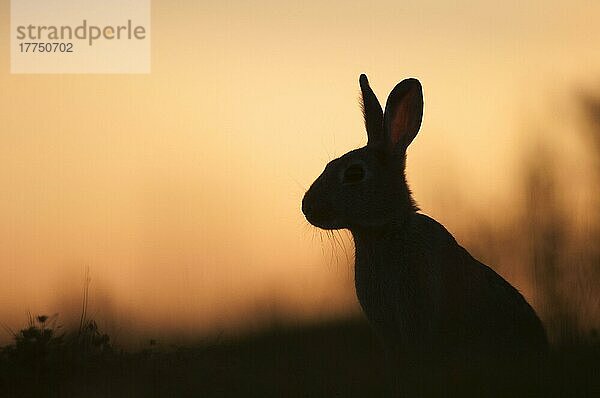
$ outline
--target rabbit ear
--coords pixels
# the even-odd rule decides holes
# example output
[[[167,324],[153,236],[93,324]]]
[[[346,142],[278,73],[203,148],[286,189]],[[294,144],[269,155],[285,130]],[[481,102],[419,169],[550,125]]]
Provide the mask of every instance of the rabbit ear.
[[[423,101],[422,88],[420,83],[417,79],[411,78],[398,83],[389,95],[385,108],[384,125],[385,131],[388,142],[388,150],[392,151],[400,144],[403,153],[417,134],[421,125],[423,110]]]
[[[361,73],[359,80],[362,96],[362,104],[363,114],[365,121],[365,126],[367,131],[368,141],[368,146],[382,146],[385,141],[385,137],[383,127],[383,110],[378,100],[370,86],[366,75]]]

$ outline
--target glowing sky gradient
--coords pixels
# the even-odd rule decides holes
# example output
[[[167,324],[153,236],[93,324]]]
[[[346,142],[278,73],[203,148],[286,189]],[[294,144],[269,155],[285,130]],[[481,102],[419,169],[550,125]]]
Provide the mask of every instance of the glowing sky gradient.
[[[411,75],[423,81],[426,110],[422,129],[409,152],[408,177],[421,208],[447,225],[460,238],[462,216],[453,209],[456,199],[482,213],[510,204],[516,157],[528,138],[522,130],[558,105],[555,101],[575,88],[597,83],[600,60],[598,48],[600,3],[581,1],[508,1],[504,2],[456,1],[306,2],[152,1],[152,75],[9,75],[9,1],[3,0],[0,9],[0,220],[0,320],[14,328],[25,321],[27,312],[62,312],[79,303],[84,268],[89,265],[92,276],[92,307],[99,317],[111,317],[125,326],[135,324],[152,333],[162,330],[209,330],[256,322],[255,310],[279,310],[304,318],[358,310],[352,291],[352,274],[342,250],[332,260],[329,242],[307,227],[300,211],[301,195],[328,160],[366,142],[358,102],[358,75],[365,71],[382,103],[396,82]]]

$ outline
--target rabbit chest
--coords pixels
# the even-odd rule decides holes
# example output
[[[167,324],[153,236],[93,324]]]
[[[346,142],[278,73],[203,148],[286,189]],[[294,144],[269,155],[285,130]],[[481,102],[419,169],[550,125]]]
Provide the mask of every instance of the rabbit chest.
[[[390,345],[411,347],[429,345],[435,340],[440,321],[441,279],[438,267],[430,255],[431,250],[414,240],[404,231],[381,237],[355,236],[356,255],[355,272],[355,286],[358,299],[367,317],[384,341]]]

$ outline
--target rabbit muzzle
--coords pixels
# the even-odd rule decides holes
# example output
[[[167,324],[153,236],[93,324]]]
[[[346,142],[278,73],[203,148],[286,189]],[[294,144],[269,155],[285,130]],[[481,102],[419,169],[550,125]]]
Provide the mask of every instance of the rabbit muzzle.
[[[321,197],[317,197],[309,190],[305,195],[302,201],[302,211],[309,223],[319,228],[328,230],[344,228],[343,227],[337,216],[334,208],[330,201]]]

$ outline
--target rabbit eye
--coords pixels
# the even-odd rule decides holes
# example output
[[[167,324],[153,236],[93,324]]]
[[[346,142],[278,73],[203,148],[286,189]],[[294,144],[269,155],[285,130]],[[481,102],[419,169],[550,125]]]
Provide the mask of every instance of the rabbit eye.
[[[365,176],[365,171],[362,165],[358,164],[355,164],[350,166],[345,170],[343,178],[343,183],[349,184],[361,182]]]

